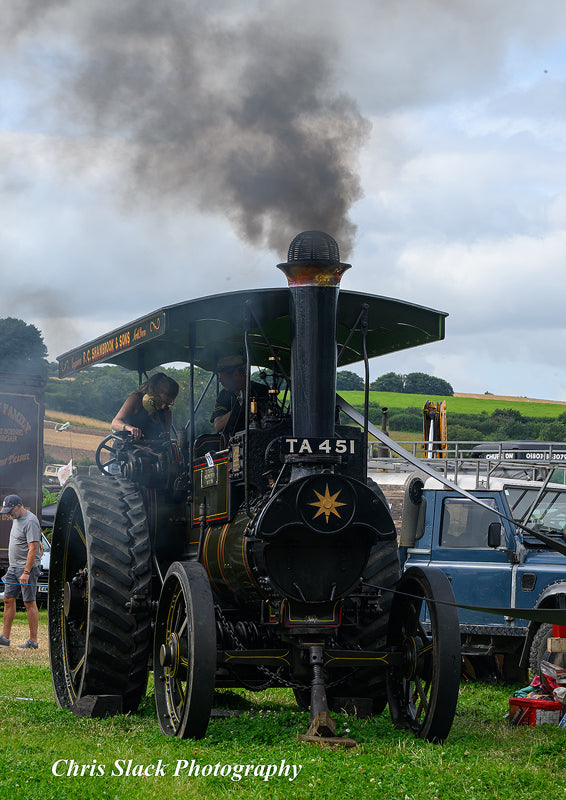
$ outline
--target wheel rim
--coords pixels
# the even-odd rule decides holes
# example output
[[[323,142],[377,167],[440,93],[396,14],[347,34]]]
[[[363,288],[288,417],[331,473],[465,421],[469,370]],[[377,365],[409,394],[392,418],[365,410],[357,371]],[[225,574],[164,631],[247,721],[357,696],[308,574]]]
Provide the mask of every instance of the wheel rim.
[[[55,564],[58,552],[56,545],[50,571],[50,620],[55,620],[60,646],[51,656],[53,664],[53,676],[55,681],[55,670],[61,670],[68,693],[68,702],[61,703],[68,707],[72,706],[80,695],[84,672],[88,625],[88,590],[87,549],[83,518],[79,503],[75,502],[70,510],[63,541],[60,544],[60,558],[59,565]]]
[[[214,610],[211,591],[205,572],[200,564],[175,562],[170,568],[165,579],[160,596],[155,627],[154,656],[155,697],[157,713],[161,730],[167,735],[183,738],[200,738],[205,735],[212,705],[216,659],[216,640]]]
[[[166,642],[160,646],[159,661],[163,671],[159,678],[163,676],[165,684],[165,697],[167,708],[166,721],[173,726],[173,735],[178,735],[186,712],[187,704],[192,692],[192,671],[188,667],[190,657],[192,662],[193,654],[188,652],[192,645],[189,636],[188,610],[186,606],[186,601],[181,584],[171,581],[173,590],[165,624],[165,634]]]
[[[410,568],[399,582],[398,591],[407,594],[395,594],[391,610],[388,633],[388,648],[403,655],[402,664],[388,673],[387,688],[391,717],[396,727],[411,730],[416,736],[433,741],[443,741],[449,733],[455,713],[460,679],[461,663],[460,635],[456,608],[442,604],[455,601],[449,582],[440,570]],[[430,620],[430,635],[426,632],[422,621],[424,611],[424,618]]]
[[[433,646],[432,642],[421,627],[417,635],[406,635],[401,646],[405,659],[402,672],[395,682],[395,693],[404,718],[405,726],[419,736],[424,728],[426,718],[431,712],[431,706],[435,702],[434,691],[434,671],[431,657]]]

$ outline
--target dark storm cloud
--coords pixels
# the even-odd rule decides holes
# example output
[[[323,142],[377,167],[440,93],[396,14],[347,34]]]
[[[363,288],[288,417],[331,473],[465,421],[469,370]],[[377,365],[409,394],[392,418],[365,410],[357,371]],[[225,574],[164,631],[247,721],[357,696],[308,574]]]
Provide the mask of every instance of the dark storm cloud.
[[[370,129],[351,100],[336,91],[337,42],[329,31],[296,25],[276,10],[269,14],[261,5],[240,14],[230,5],[189,3],[173,0],[160,4],[137,0],[124,0],[119,3],[94,0],[88,3],[54,3],[26,20],[27,1],[12,16],[12,28],[18,20],[22,31],[34,36],[42,26],[47,35],[41,46],[48,47],[50,30],[58,32],[51,51],[43,53],[42,67],[51,73],[50,111],[55,131],[68,136],[102,137],[105,159],[112,153],[108,140],[114,140],[117,175],[127,201],[151,207],[168,204],[189,213],[193,207],[227,217],[243,239],[284,253],[291,238],[303,228],[323,228],[338,238],[346,256],[355,231],[347,213],[361,193],[355,158]]]

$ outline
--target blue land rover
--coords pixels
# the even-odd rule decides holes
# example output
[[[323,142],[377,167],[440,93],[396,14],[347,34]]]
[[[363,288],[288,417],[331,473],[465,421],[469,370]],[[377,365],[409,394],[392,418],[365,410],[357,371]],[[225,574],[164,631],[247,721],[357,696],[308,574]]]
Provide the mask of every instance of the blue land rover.
[[[566,543],[566,484],[553,482],[563,478],[563,470],[556,471],[556,459],[552,453],[537,452],[539,458],[494,458],[493,447],[484,449],[491,455],[481,463],[476,455],[443,463],[445,475],[482,502],[481,506],[425,474],[382,471],[372,475],[384,490],[399,524],[401,552],[405,568],[415,565],[437,566],[449,577],[457,603],[488,608],[528,609],[539,608],[566,608],[566,557],[528,533],[523,532],[516,523],[522,524],[556,542]],[[548,651],[547,646],[552,633],[552,624],[531,622],[509,616],[459,608],[463,653],[469,656],[482,654],[496,657],[498,670],[508,680],[525,680],[528,668],[535,674],[543,657],[563,664],[566,653]],[[510,519],[500,518],[495,509]]]

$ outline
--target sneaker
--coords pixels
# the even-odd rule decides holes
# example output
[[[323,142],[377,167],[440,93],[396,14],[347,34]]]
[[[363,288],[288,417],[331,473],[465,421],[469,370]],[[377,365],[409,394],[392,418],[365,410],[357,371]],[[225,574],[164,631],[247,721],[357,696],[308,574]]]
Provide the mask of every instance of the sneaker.
[[[10,645],[10,639],[8,639],[2,635],[0,635],[0,646],[7,647],[11,646]]]
[[[30,639],[28,639],[24,644],[20,645],[17,649],[37,649],[38,647],[38,643]]]

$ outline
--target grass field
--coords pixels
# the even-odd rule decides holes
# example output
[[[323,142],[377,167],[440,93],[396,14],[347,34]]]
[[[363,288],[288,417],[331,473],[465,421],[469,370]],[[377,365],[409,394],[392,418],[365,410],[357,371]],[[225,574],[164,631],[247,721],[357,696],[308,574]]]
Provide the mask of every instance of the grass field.
[[[409,394],[388,392],[373,392],[369,393],[370,402],[378,403],[382,407],[402,409],[413,407],[421,409],[427,400],[446,401],[447,413],[470,414],[490,414],[497,409],[513,409],[519,411],[524,417],[544,417],[555,418],[566,411],[566,404],[559,403],[531,402],[527,400],[511,400],[487,395],[480,398],[450,396],[433,398],[428,395]],[[364,403],[364,393],[360,391],[339,391],[338,394],[351,404],[359,406]]]
[[[510,728],[504,718],[513,687],[462,683],[457,714],[450,736],[443,745],[433,745],[394,729],[387,713],[369,722],[336,715],[337,729],[345,731],[359,743],[355,749],[326,749],[301,742],[297,737],[308,726],[308,714],[297,709],[290,689],[253,694],[243,691],[218,693],[218,705],[246,712],[242,716],[211,719],[205,740],[195,741],[162,737],[156,720],[151,688],[138,714],[102,719],[80,719],[55,706],[47,658],[46,612],[41,612],[40,649],[36,652],[0,649],[0,714],[2,737],[0,780],[5,796],[36,800],[82,798],[143,800],[157,797],[219,798],[234,797],[285,800],[289,798],[383,798],[387,800],[503,800],[547,800],[566,797],[566,732],[555,726]],[[301,768],[293,782],[278,773],[265,780],[266,766],[275,765],[279,773],[282,764]],[[12,643],[24,641],[28,632],[24,613],[18,613]],[[230,779],[234,765],[254,765],[250,773],[237,781]],[[191,761],[202,769],[210,764],[211,775],[190,775]],[[131,759],[130,772],[144,774],[124,774]]]

